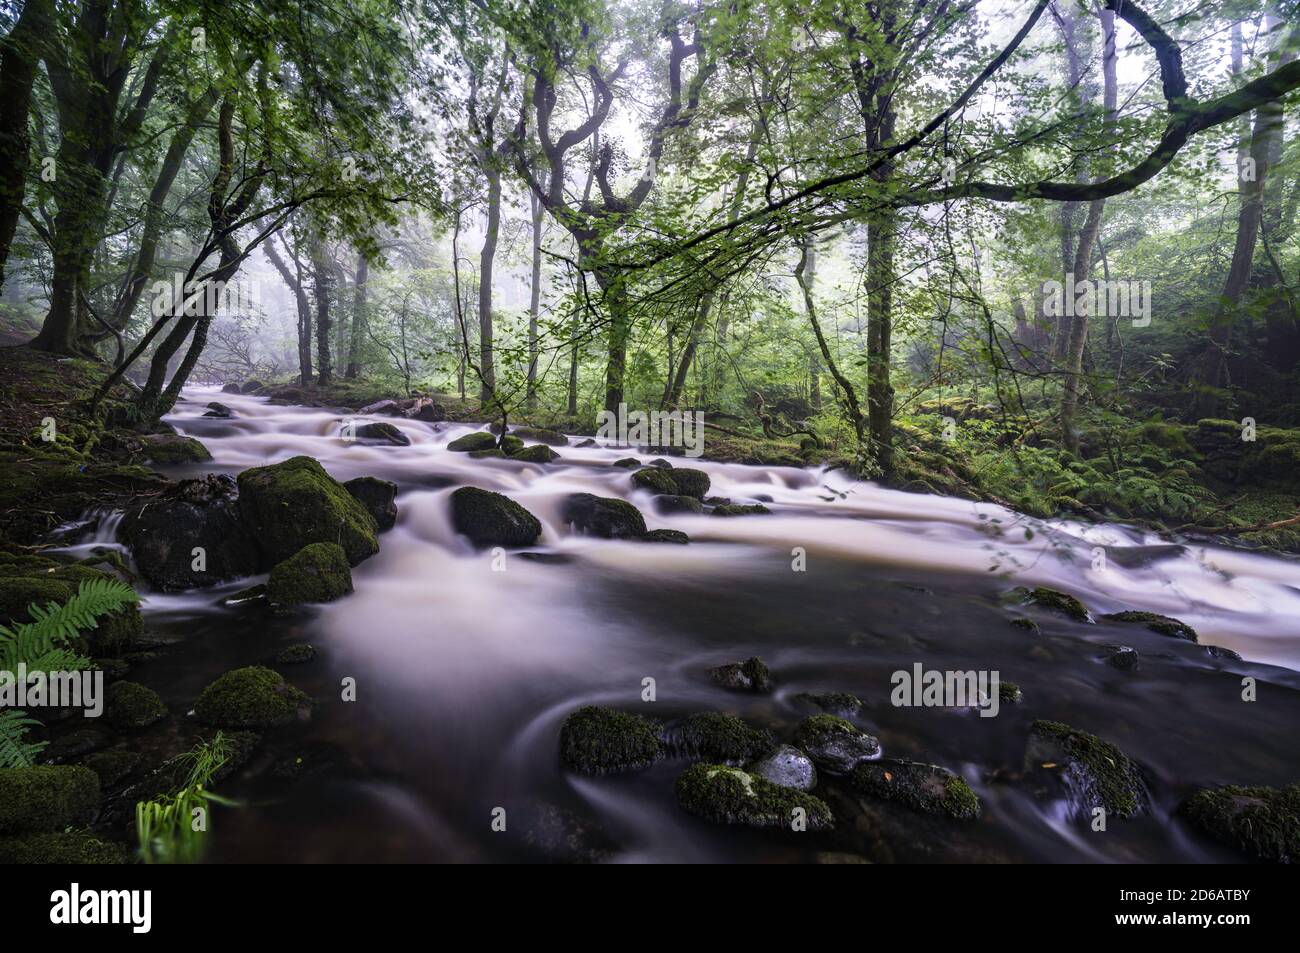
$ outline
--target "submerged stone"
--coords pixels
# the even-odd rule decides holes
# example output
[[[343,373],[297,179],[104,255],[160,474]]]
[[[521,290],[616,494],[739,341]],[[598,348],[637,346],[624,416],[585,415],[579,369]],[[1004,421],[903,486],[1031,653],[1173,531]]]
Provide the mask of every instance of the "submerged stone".
[[[723,504],[713,508],[710,515],[721,517],[729,517],[749,515],[764,515],[772,513],[767,507],[761,504]]]
[[[563,723],[560,734],[561,760],[566,767],[585,774],[602,775],[642,769],[663,758],[663,749],[656,724],[648,718],[598,706],[586,706],[570,714]]]
[[[851,783],[855,789],[870,796],[899,803],[919,812],[944,815],[959,820],[972,820],[980,815],[980,803],[976,794],[961,777],[940,766],[903,760],[884,760],[857,765],[851,775]]]
[[[712,761],[738,765],[753,760],[772,748],[776,740],[769,731],[753,727],[736,715],[716,712],[705,712],[691,715],[667,727],[661,735],[667,749],[674,754],[708,759]]]
[[[1092,622],[1091,617],[1085,605],[1076,597],[1052,588],[1040,586],[1032,588],[1020,587],[1013,591],[1013,595],[1021,602],[1061,614],[1080,622]]]
[[[1132,624],[1139,624],[1156,633],[1196,643],[1198,639],[1196,631],[1190,626],[1177,619],[1157,613],[1141,611],[1125,611],[1101,616],[1102,621]]]
[[[862,700],[853,694],[835,691],[824,692],[805,692],[795,695],[796,699],[821,709],[831,714],[846,718],[858,715],[864,706]]]
[[[832,774],[847,774],[860,763],[879,757],[881,750],[879,741],[844,719],[830,714],[811,716],[801,722],[794,733],[794,743],[808,753],[817,765]]]
[[[813,790],[817,783],[817,776],[815,767],[810,757],[799,749],[790,745],[781,745],[748,767],[748,771],[758,775],[776,785],[803,791]]]
[[[794,789],[777,785],[758,775],[730,766],[702,763],[690,766],[676,781],[675,791],[679,805],[686,811],[716,823],[761,828],[805,829],[809,831],[829,830],[833,825],[834,819],[829,807],[817,797]]]
[[[1139,768],[1117,747],[1091,734],[1058,722],[1039,719],[1032,724],[1025,760],[1027,768],[1041,768],[1052,772],[1062,784],[1077,816],[1088,816],[1094,808],[1101,807],[1109,814],[1124,818],[1135,817],[1145,809],[1147,798]]]

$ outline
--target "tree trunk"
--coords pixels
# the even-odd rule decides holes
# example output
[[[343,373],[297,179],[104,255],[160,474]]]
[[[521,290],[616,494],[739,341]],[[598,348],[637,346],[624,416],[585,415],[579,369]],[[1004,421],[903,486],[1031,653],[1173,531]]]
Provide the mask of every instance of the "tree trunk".
[[[365,252],[359,252],[357,268],[355,275],[355,286],[352,328],[349,343],[349,358],[345,374],[346,379],[357,379],[361,369],[361,343],[366,333],[367,325],[367,288],[369,260]]]
[[[24,201],[30,147],[28,123],[32,87],[37,74],[42,40],[51,34],[53,0],[27,0],[13,28],[0,44],[0,288],[4,284],[5,267]]]
[[[316,309],[316,319],[318,382],[321,386],[327,386],[332,382],[331,325],[331,291],[333,262],[328,258],[323,240],[317,236],[313,238],[311,249]]]
[[[299,362],[301,383],[306,384],[310,382],[313,375],[312,362],[312,316],[310,302],[299,276],[292,271],[278,251],[273,237],[264,244],[266,255],[294,295],[297,315],[297,347]]]
[[[543,219],[543,207],[539,199],[530,191],[530,207],[532,231],[532,256],[528,337],[528,354],[529,362],[527,375],[526,406],[530,413],[535,411],[537,402],[538,340],[540,305]]]
[[[485,407],[496,403],[494,355],[494,337],[492,307],[494,262],[500,225],[501,185],[499,173],[489,168],[485,173],[487,181],[487,217],[486,230],[480,256],[480,272],[478,296],[479,339],[480,365],[480,402]]]

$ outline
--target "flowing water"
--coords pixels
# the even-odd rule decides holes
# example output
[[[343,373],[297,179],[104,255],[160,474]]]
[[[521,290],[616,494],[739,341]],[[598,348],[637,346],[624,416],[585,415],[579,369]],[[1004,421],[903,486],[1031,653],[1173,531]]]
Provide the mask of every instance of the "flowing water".
[[[612,461],[636,453],[623,447],[559,448],[563,459],[547,466],[467,457],[444,446],[476,426],[398,421],[411,446],[376,446],[341,440],[342,412],[270,405],[258,397],[222,395],[236,419],[201,417],[214,392],[193,389],[169,421],[211,448],[211,464],[170,470],[172,476],[238,471],[303,454],[315,457],[338,479],[375,475],[398,484],[399,523],[381,537],[381,552],[354,569],[354,595],[285,619],[219,602],[249,580],[184,594],[149,594],[143,610],[153,633],[175,644],[132,672],[183,713],[207,682],[230,667],[270,662],[283,646],[306,639],[321,651],[316,661],[280,670],[320,702],[310,724],[279,731],[232,791],[246,806],[217,815],[213,859],[295,861],[398,860],[822,860],[851,854],[874,860],[1143,861],[1236,859],[1192,833],[1172,811],[1189,789],[1213,783],[1278,784],[1300,780],[1300,562],[1191,543],[1180,548],[1133,527],[1034,520],[992,505],[887,490],[834,471],[676,460],[709,473],[713,495],[768,505],[766,517],[657,516],[651,499]],[[563,717],[582,704],[607,704],[667,719],[700,710],[730,710],[785,737],[810,710],[796,695],[825,689],[852,692],[866,701],[858,723],[880,739],[885,755],[937,762],[963,774],[984,802],[981,820],[965,826],[830,794],[840,824],[834,834],[764,833],[714,826],[683,813],[673,801],[673,781],[686,762],[669,760],[643,773],[609,778],[575,777],[559,765],[557,737]],[[1031,785],[1022,772],[1026,735],[1034,717],[1061,720],[1112,740],[1145,767],[1154,807],[1148,816],[1098,832],[1066,818],[1065,803]],[[449,494],[461,484],[503,492],[533,512],[545,525],[535,551],[564,557],[545,561],[475,550],[451,528]],[[932,670],[994,670],[1023,689],[1024,701],[986,719],[969,710],[891,706],[891,674],[918,663]],[[1141,608],[1178,617],[1198,630],[1202,643],[1234,649],[1244,660],[1211,657],[1202,647],[1129,626],[1082,623],[1005,604],[1008,590],[1046,584],[1078,595],[1094,614]],[[685,530],[690,546],[610,541],[572,535],[558,517],[562,499],[573,491],[627,499],[642,510],[650,527]],[[761,655],[778,684],[771,696],[735,694],[710,682],[710,666]],[[1104,663],[1105,644],[1118,642],[1140,650],[1141,670],[1124,672]],[[1038,619],[1041,635],[1009,624],[1023,613]],[[1242,701],[1244,676],[1258,679],[1258,701]],[[356,679],[356,702],[339,700],[344,678]],[[655,679],[656,701],[641,700],[646,678]]]

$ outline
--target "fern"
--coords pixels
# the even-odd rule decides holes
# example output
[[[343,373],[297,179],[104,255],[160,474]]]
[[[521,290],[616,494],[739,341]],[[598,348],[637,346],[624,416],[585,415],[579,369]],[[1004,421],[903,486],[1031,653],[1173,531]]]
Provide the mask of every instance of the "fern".
[[[164,863],[194,863],[201,860],[207,845],[206,813],[211,805],[238,806],[238,802],[221,797],[208,790],[207,786],[233,755],[234,749],[226,736],[219,730],[211,741],[199,743],[194,749],[171,760],[163,768],[175,771],[183,780],[183,787],[175,793],[161,795],[150,801],[141,801],[136,803],[136,823],[140,857],[145,864]],[[195,817],[201,811],[206,821],[203,825],[195,825]]]
[[[16,672],[20,664],[25,664],[29,671],[71,671],[87,668],[90,661],[63,645],[84,630],[93,628],[97,619],[138,600],[138,596],[131,588],[116,580],[106,578],[82,581],[77,593],[63,605],[51,603],[44,607],[32,603],[27,610],[33,622],[16,624],[13,629],[0,624],[0,671]]]
[[[24,711],[16,709],[0,710],[0,768],[18,768],[32,766],[36,757],[46,746],[46,742],[28,743],[24,738],[29,727],[40,724],[37,720],[26,715]]]

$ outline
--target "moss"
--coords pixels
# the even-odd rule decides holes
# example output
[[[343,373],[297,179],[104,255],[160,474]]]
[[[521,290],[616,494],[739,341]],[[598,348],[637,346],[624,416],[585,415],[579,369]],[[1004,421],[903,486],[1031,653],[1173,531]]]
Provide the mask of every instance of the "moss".
[[[130,775],[140,764],[142,757],[139,753],[125,748],[114,748],[105,751],[97,752],[87,755],[81,763],[94,772],[100,779],[101,788],[111,787]]]
[[[668,529],[658,529],[648,531],[636,539],[641,542],[650,542],[680,544],[682,545],[689,544],[691,538],[685,533],[680,531]]]
[[[547,429],[532,427],[518,427],[511,431],[513,435],[524,440],[532,440],[542,444],[553,446],[567,446],[568,438],[563,434]]]
[[[105,694],[105,716],[110,724],[119,729],[139,729],[160,721],[168,715],[168,709],[158,694],[150,688],[135,682],[118,681],[108,687]]]
[[[1180,806],[1181,813],[1197,828],[1213,838],[1238,849],[1257,860],[1279,863],[1300,863],[1300,784],[1293,784],[1282,788],[1233,786],[1197,791]]]
[[[292,605],[333,601],[353,591],[351,574],[346,555],[338,544],[327,542],[317,542],[304,547],[291,557],[272,568],[267,585],[267,594],[270,602],[279,605]]]
[[[205,446],[195,438],[173,434],[152,434],[140,438],[142,457],[155,464],[171,465],[187,463],[206,462],[212,459],[211,454]]]
[[[647,529],[642,514],[633,504],[618,498],[605,498],[586,493],[575,493],[566,497],[561,508],[561,518],[564,523],[572,525],[577,532],[606,539],[626,539],[643,537]]]
[[[635,469],[641,467],[641,461],[636,458],[629,457],[627,458],[622,458],[614,462],[611,466],[627,469]]]
[[[631,477],[633,484],[638,487],[656,493],[674,495],[680,495],[677,486],[669,470],[655,467],[647,467],[634,472]]]
[[[456,452],[464,452],[497,449],[497,440],[493,435],[487,432],[477,431],[462,436],[449,442],[445,449]]]
[[[1102,616],[1103,621],[1143,625],[1150,630],[1159,634],[1189,641],[1194,643],[1198,642],[1198,635],[1193,628],[1177,619],[1153,612],[1139,611],[1123,611]]]
[[[1061,614],[1080,622],[1090,622],[1091,618],[1085,605],[1076,597],[1052,588],[1039,586],[1032,589],[1021,587],[1013,591],[1013,594],[1020,602]]]
[[[487,449],[468,451],[468,457],[475,459],[505,459],[506,455],[504,451],[494,446]]]
[[[1031,745],[1026,757],[1031,766],[1053,766],[1048,770],[1059,770],[1067,787],[1086,811],[1101,806],[1108,814],[1131,819],[1145,808],[1146,796],[1139,769],[1119,748],[1091,734],[1058,722],[1038,719],[1031,727]]]
[[[795,699],[820,708],[825,712],[843,717],[858,715],[863,706],[862,700],[850,693],[831,691],[827,692],[807,692],[796,694]]]
[[[918,812],[943,815],[960,820],[973,820],[979,816],[981,809],[979,798],[961,777],[940,766],[900,760],[890,760],[859,765],[851,774],[850,781],[855,789],[870,796],[902,804]]]
[[[87,833],[72,831],[28,834],[20,837],[0,838],[0,864],[125,864],[131,862],[131,855],[127,848],[118,843],[102,839]]]
[[[508,456],[512,456],[520,452],[524,449],[524,441],[518,437],[508,433],[500,442],[500,449]]]
[[[551,463],[560,458],[559,454],[554,451],[551,447],[544,444],[536,444],[511,453],[510,458],[518,461],[536,463]]]
[[[1001,702],[1016,704],[1023,700],[1023,694],[1019,686],[1015,683],[1007,681],[1000,681],[998,690],[999,694],[999,698]]]
[[[598,706],[586,706],[570,714],[563,723],[560,734],[560,751],[563,764],[573,770],[587,774],[600,775],[642,769],[658,761],[663,755],[663,747],[658,734],[656,723],[645,717]]]
[[[226,728],[267,728],[281,726],[293,720],[311,702],[306,695],[285,681],[279,673],[261,666],[250,666],[225,673],[205,688],[195,703],[194,709],[199,721],[210,726]]]
[[[710,670],[710,677],[717,683],[730,690],[760,693],[769,693],[773,687],[773,682],[769,668],[760,657],[751,657],[742,662],[725,664]]]
[[[704,471],[690,468],[675,468],[668,472],[676,489],[677,494],[702,500],[707,493],[711,485],[710,477]]]
[[[85,825],[93,819],[99,807],[100,795],[99,779],[93,771],[85,767],[60,765],[0,769],[0,834],[11,834],[60,830],[69,826]]]
[[[753,727],[736,715],[713,712],[693,714],[664,731],[663,740],[668,750],[676,754],[731,764],[742,764],[753,760],[768,751],[776,742],[771,732]]]
[[[287,647],[279,652],[276,657],[277,664],[300,664],[309,662],[315,659],[317,653],[315,647],[309,643],[298,643]]]
[[[819,766],[834,774],[842,774],[851,771],[858,763],[879,756],[880,746],[878,740],[844,719],[830,714],[820,714],[804,719],[796,729],[793,738],[794,744],[806,751]]]
[[[749,515],[763,515],[771,512],[767,507],[761,504],[724,504],[713,507],[712,516],[727,517]]]
[[[522,506],[502,494],[473,487],[462,487],[451,493],[452,521],[457,532],[466,536],[477,546],[529,546],[540,536],[542,529],[540,521]]]
[[[817,797],[797,790],[776,785],[756,774],[751,774],[738,768],[718,764],[699,763],[687,768],[676,782],[675,791],[679,805],[688,812],[717,823],[763,828],[793,829],[797,809],[803,810],[807,831],[828,830],[834,825],[834,818],[828,806]]]
[[[291,557],[307,544],[322,542],[336,543],[342,547],[350,564],[354,565],[378,551],[377,526],[369,512],[312,457],[298,456],[278,464],[243,471],[238,478],[240,511],[261,548],[265,566],[270,567]]]
[[[43,608],[50,603],[62,604],[68,601],[74,593],[76,587],[52,578],[10,578],[0,578],[0,620],[22,622],[32,621],[27,609],[34,603]]]

